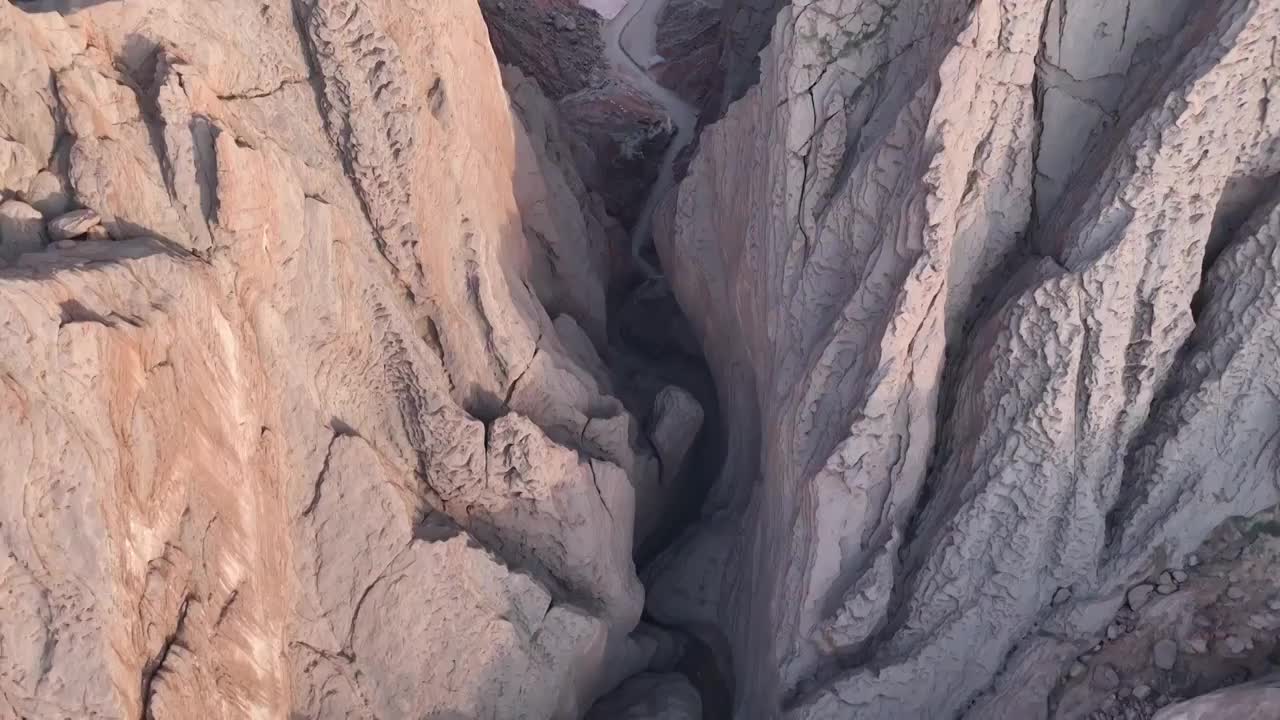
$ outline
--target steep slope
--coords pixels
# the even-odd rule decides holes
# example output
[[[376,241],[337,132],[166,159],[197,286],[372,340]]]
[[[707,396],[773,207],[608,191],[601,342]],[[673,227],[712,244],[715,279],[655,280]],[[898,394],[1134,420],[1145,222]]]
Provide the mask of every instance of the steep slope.
[[[659,254],[715,373],[730,450],[700,527],[653,568],[649,611],[665,622],[714,630],[731,649],[737,717],[1045,717],[1057,679],[1113,618],[1130,584],[1181,562],[1223,519],[1255,513],[1280,500],[1275,329],[1274,206],[1264,192],[1280,169],[1280,118],[1269,110],[1280,87],[1273,39],[1280,8],[1274,0],[1236,0],[1211,4],[1103,3],[1087,11],[1059,2],[905,0],[889,4],[802,0],[781,11],[756,85],[704,134],[688,175],[658,225]]]
[[[19,256],[0,272],[0,405],[9,421],[0,443],[0,539],[0,715],[8,717],[579,717],[592,700],[646,665],[654,639],[629,635],[640,619],[643,592],[631,561],[635,507],[659,481],[658,462],[636,421],[610,393],[597,348],[604,345],[609,221],[573,172],[568,149],[540,109],[546,101],[512,75],[515,117],[477,5],[466,0],[398,3],[375,0],[220,1],[216,2],[63,3],[0,5],[2,195],[39,201],[52,218],[64,208],[44,202],[52,188],[66,188],[66,203],[99,213],[105,230]]]

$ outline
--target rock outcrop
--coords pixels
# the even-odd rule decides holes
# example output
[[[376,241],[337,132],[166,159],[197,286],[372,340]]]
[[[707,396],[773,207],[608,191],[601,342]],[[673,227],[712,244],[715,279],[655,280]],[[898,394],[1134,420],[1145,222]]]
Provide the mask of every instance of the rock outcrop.
[[[688,176],[659,222],[659,253],[714,372],[729,452],[698,531],[653,566],[649,609],[661,622],[716,629],[732,649],[737,718],[1047,717],[1057,679],[1111,622],[1130,585],[1181,563],[1228,516],[1250,516],[1280,500],[1276,316],[1280,116],[1271,111],[1280,85],[1273,40],[1280,13],[1276,0],[1101,3],[1086,9],[1055,0],[863,3],[810,0],[781,10],[758,83],[703,135]]]
[[[604,348],[611,220],[575,173],[569,148],[545,100],[513,74],[509,99],[479,8],[468,0],[399,3],[379,0],[216,1],[0,5],[0,177],[4,200],[0,247],[13,264],[0,270],[0,400],[7,422],[0,444],[0,620],[0,717],[582,717],[593,700],[645,665],[660,643],[636,635],[644,595],[631,560],[636,492],[659,484],[659,464],[637,420],[613,397],[599,352]],[[69,212],[56,226],[59,236],[117,240],[44,245],[47,223]]]
[[[679,674],[647,674],[639,675],[629,680],[599,703],[588,716],[588,720],[698,720],[703,717],[700,699],[695,689]]]
[[[643,209],[645,196],[659,175],[662,156],[673,137],[675,130],[663,107],[622,76],[606,78],[599,86],[586,89],[565,98],[559,104],[560,112],[574,135],[584,143],[594,162],[578,164],[585,182],[602,196],[607,210],[625,226],[634,225]]]
[[[489,29],[494,51],[501,62],[515,66],[527,75],[536,78],[547,96],[556,100],[590,86],[603,69],[603,43],[600,33],[602,18],[598,13],[578,0],[480,0],[479,4]]]
[[[1183,719],[1276,711],[1280,490],[1280,0],[1069,2],[1065,0],[671,0],[658,43],[646,34],[660,8],[600,0],[25,0],[0,9],[0,437],[0,718],[754,718]],[[634,59],[599,13],[644,19]],[[642,64],[657,51],[671,54],[656,72],[702,108],[697,117],[665,92]],[[637,278],[651,219],[664,273]]]
[[[656,51],[662,61],[653,68],[653,73],[661,84],[675,91],[686,101],[700,110],[700,117],[714,119],[720,115],[720,99],[723,92],[722,83],[725,77],[719,65],[721,42],[721,4],[710,0],[667,0],[658,19],[656,33]]]
[[[719,63],[723,93],[719,99],[720,106],[717,115],[722,114],[729,105],[740,98],[760,80],[760,53],[769,43],[779,11],[788,5],[787,0],[720,0],[720,38]],[[833,13],[832,18],[839,18],[842,13]]]

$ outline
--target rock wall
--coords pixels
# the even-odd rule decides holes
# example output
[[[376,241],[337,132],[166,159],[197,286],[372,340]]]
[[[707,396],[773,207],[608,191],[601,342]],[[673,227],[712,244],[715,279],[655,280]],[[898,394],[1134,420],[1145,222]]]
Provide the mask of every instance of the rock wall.
[[[601,358],[609,221],[582,185],[540,97],[511,74],[514,113],[478,7],[467,0],[388,2],[380,0],[0,4],[0,191],[21,222],[0,227],[11,264],[0,269],[0,403],[8,422],[0,441],[0,678],[0,717],[580,717],[595,698],[644,665],[655,641],[632,636],[644,595],[631,560],[636,496],[659,481],[657,460],[633,418],[610,393]],[[95,210],[106,229],[46,246],[40,225],[69,207]]]
[[[698,530],[653,566],[649,610],[661,621],[701,628],[730,647],[738,718],[1047,717],[1058,678],[1114,617],[1130,584],[1181,562],[1223,519],[1257,512],[1279,501],[1280,376],[1276,372],[1276,174],[1280,169],[1280,116],[1270,111],[1280,87],[1273,38],[1280,16],[1276,0],[1096,3],[918,0],[877,3],[801,0],[781,10],[755,86],[704,134],[685,181],[659,221],[658,250],[715,374],[729,454]]]
[[[662,85],[675,91],[679,96],[699,110],[699,116],[711,119],[719,117],[722,86],[725,76],[720,67],[721,29],[722,6],[713,0],[667,0],[658,18],[656,32],[656,51],[662,61],[651,70],[655,77]]]
[[[600,32],[602,19],[598,13],[578,0],[480,0],[479,4],[489,28],[494,50],[500,62],[518,67],[527,75],[536,78],[544,92],[554,100],[588,87],[604,69],[603,44]]]
[[[759,81],[761,69],[759,54],[769,44],[774,24],[780,10],[788,6],[787,0],[720,0],[720,69],[723,76],[723,95],[721,99],[720,113],[724,112],[730,104],[740,98]]]

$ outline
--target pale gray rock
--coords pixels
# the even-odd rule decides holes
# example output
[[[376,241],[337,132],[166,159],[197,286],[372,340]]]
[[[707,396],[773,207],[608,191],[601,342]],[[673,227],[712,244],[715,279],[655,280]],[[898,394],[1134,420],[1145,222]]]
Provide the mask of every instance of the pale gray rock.
[[[1152,584],[1144,583],[1130,588],[1126,594],[1126,599],[1129,607],[1135,611],[1141,610],[1149,600],[1153,591],[1156,589]]]
[[[1009,1],[860,3],[814,0],[783,7],[762,60],[761,81],[704,133],[687,177],[659,217],[656,245],[710,363],[729,430],[728,454],[701,529],[656,564],[648,608],[665,622],[716,622],[732,647],[738,717],[952,717],[979,707],[986,717],[1013,717],[1044,702],[1075,653],[1054,651],[1042,636],[1081,639],[1102,634],[1136,580],[1180,563],[1224,518],[1251,515],[1277,502],[1275,315],[1273,178],[1280,169],[1280,114],[1262,111],[1277,100],[1269,39],[1280,16],[1278,2],[1086,4]],[[822,640],[829,621],[880,572],[874,558],[905,537],[872,640],[852,652]],[[1052,604],[1059,587],[1073,588],[1069,602]]]
[[[0,203],[0,257],[10,260],[16,259],[19,255],[29,252],[36,252],[43,248],[47,240],[44,227],[43,215],[29,204],[16,200],[6,200]]]
[[[1099,664],[1095,666],[1091,676],[1091,684],[1099,690],[1106,691],[1112,691],[1119,687],[1120,678],[1115,668],[1108,664]]]
[[[35,202],[38,185],[96,211],[113,243],[64,241],[0,271],[0,417],[0,528],[0,712],[17,717],[581,717],[630,673],[671,661],[663,640],[636,629],[644,597],[632,560],[637,505],[673,471],[693,410],[681,400],[643,427],[611,391],[604,303],[622,234],[577,175],[579,148],[535,86],[497,67],[479,8],[466,0],[36,2],[0,4],[0,194]],[[1092,683],[1110,695],[1136,672],[1099,657],[1145,637],[1116,614],[1126,601],[1144,616],[1174,611],[1200,581],[1134,602],[1134,584],[1203,551],[1210,568],[1242,558],[1241,548],[1199,549],[1210,529],[1278,503],[1280,281],[1280,120],[1274,44],[1280,0],[1122,3],[994,0],[800,1],[745,0],[724,3],[733,66],[750,65],[772,24],[757,86],[735,69],[728,81],[743,98],[705,132],[686,179],[658,215],[655,242],[715,378],[727,456],[700,523],[646,570],[652,617],[718,640],[737,718],[1042,718],[1064,674],[1113,622],[1118,638],[1094,651]],[[617,711],[696,718],[698,696],[683,678],[640,676],[617,688]],[[1200,654],[1245,653],[1263,636],[1219,620]],[[1260,613],[1244,595],[1231,607]]]
[[[1160,640],[1153,646],[1152,655],[1153,662],[1156,667],[1162,670],[1172,670],[1176,662],[1178,650],[1177,644],[1173,639],[1165,638]]]
[[[684,676],[677,674],[661,674],[645,673],[629,679],[613,692],[601,699],[586,716],[587,720],[699,720],[703,717],[701,702],[697,692]]]
[[[655,395],[649,418],[651,429],[649,435],[663,464],[664,473],[661,480],[665,485],[674,482],[689,450],[701,429],[704,417],[703,408],[690,393],[676,386],[666,386]]]
[[[97,212],[91,209],[80,209],[63,214],[49,221],[47,227],[47,231],[50,237],[57,240],[70,239],[76,238],[84,235],[92,228],[99,226],[101,222],[101,218]]]
[[[1221,690],[1165,707],[1155,714],[1154,720],[1215,720],[1219,718],[1231,718],[1235,720],[1268,720],[1280,714],[1280,680],[1273,676]]]
[[[637,487],[637,540],[642,541],[662,524],[662,517],[682,493],[678,483],[686,458],[702,428],[704,413],[700,404],[690,393],[676,386],[666,386],[655,395],[647,422],[649,439],[661,464],[661,475],[652,476],[655,481],[652,485]]]

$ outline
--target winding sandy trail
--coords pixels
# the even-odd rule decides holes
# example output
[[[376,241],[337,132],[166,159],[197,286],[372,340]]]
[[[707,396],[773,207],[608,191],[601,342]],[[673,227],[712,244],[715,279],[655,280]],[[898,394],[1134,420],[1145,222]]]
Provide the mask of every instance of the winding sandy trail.
[[[679,153],[693,140],[697,125],[697,111],[672,91],[660,85],[649,73],[649,68],[661,59],[656,53],[657,19],[667,0],[630,0],[624,8],[606,24],[604,31],[605,52],[612,65],[627,74],[639,88],[657,100],[668,113],[677,131],[661,160],[659,175],[651,189],[631,234],[632,253],[638,265],[650,276],[661,274],[641,256],[641,250],[651,239],[653,214],[659,202],[674,185],[674,162]]]

